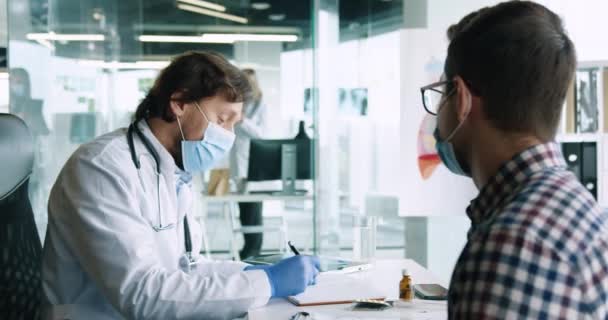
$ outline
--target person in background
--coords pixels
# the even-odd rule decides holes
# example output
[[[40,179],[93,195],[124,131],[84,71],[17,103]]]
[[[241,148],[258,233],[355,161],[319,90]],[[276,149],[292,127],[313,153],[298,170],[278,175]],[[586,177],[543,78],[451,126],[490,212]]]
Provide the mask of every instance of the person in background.
[[[252,98],[244,105],[243,110],[242,119],[235,126],[236,139],[230,157],[231,176],[237,183],[238,188],[240,192],[244,191],[244,186],[247,178],[250,143],[250,139],[259,139],[263,137],[264,118],[266,109],[263,99],[263,95],[254,69],[243,69],[242,71],[246,76],[252,88]],[[258,226],[263,224],[263,219],[262,212],[263,206],[261,202],[253,202],[251,203],[239,203],[239,215],[240,221],[243,226]],[[244,246],[240,252],[240,258],[243,259],[259,255],[263,244],[263,233],[251,233],[249,234],[244,234]]]
[[[424,87],[442,92],[444,96],[436,106],[424,104],[428,112],[437,115],[436,145],[439,156],[451,172],[471,178],[480,192],[467,209],[471,224],[467,242],[454,269],[449,290],[448,311],[450,319],[608,319],[608,213],[602,209],[587,190],[567,168],[559,147],[555,141],[565,98],[577,64],[574,44],[567,35],[560,18],[542,5],[527,1],[512,1],[481,9],[465,17],[448,31],[449,43],[443,81]]]
[[[11,68],[10,70],[9,101],[11,105],[11,113],[15,114],[23,119],[26,118],[25,113],[27,107],[23,106],[31,100],[31,83],[29,73],[25,69],[21,68]]]
[[[33,211],[37,220],[46,221],[46,214],[47,196],[53,179],[49,173],[48,166],[54,156],[52,149],[51,143],[50,131],[44,118],[43,111],[43,101],[41,100],[32,98],[32,85],[31,78],[27,70],[23,68],[10,68],[10,73],[9,98],[10,112],[23,119],[32,135],[34,143],[34,165],[29,181],[29,185],[28,192]],[[39,234],[44,234],[44,229],[39,229]],[[39,228],[45,228],[40,223]]]
[[[25,121],[33,136],[37,137],[41,136],[45,136],[49,134],[49,130],[43,116],[42,105],[42,101],[33,99],[31,95],[31,82],[29,73],[24,68],[10,68],[10,93],[9,100],[11,113],[15,114]]]

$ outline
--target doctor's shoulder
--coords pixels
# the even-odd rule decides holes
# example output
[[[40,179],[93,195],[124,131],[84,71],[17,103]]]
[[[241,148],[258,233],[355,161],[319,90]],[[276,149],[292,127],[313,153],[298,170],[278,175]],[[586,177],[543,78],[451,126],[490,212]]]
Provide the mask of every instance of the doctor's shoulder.
[[[67,173],[77,174],[79,178],[87,179],[92,177],[86,176],[94,173],[90,168],[102,168],[109,171],[120,171],[113,173],[123,175],[129,168],[133,167],[130,159],[128,146],[126,138],[126,128],[121,128],[98,137],[93,140],[78,147],[70,157],[64,166],[60,175]]]

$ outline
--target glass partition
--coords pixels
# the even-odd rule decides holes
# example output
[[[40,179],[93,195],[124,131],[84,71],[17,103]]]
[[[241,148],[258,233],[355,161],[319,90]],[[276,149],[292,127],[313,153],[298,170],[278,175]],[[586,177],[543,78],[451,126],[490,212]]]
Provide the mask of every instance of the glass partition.
[[[80,145],[102,134],[128,125],[138,104],[148,91],[158,73],[174,56],[190,50],[211,50],[222,54],[238,67],[255,69],[265,105],[261,130],[263,139],[293,138],[298,132],[300,121],[306,121],[304,128],[312,139],[314,121],[311,104],[305,109],[305,94],[312,86],[312,1],[287,2],[283,1],[163,1],[27,0],[8,0],[9,26],[10,111],[24,118],[34,134],[37,151],[34,172],[30,182],[30,196],[40,233],[44,237],[47,217],[46,206],[50,190],[58,173],[72,152]],[[264,207],[264,221],[271,225],[276,219],[286,219],[291,228],[290,236],[299,247],[313,251],[313,239],[310,235],[313,223],[313,206],[311,201],[270,201]],[[220,254],[228,252],[229,242],[235,239],[220,207],[209,205],[206,224],[212,252]],[[195,178],[195,210],[200,210],[202,194],[206,192],[209,173]],[[279,237],[271,233],[265,237],[263,250],[274,251],[280,246]],[[236,240],[241,246],[243,239],[239,234]],[[308,178],[306,184],[312,190],[312,182]],[[271,189],[280,181],[270,181]],[[227,159],[220,167],[229,167]]]
[[[368,0],[354,1],[319,0],[315,11],[317,36],[316,75],[319,102],[318,119],[318,160],[317,165],[318,181],[317,200],[318,240],[320,253],[358,258],[352,249],[362,243],[353,239],[359,237],[355,224],[362,216],[379,216],[377,237],[378,255],[396,251],[398,256],[402,256],[404,241],[404,224],[398,213],[400,156],[399,118],[400,110],[400,31],[403,25],[403,0],[383,1]]]

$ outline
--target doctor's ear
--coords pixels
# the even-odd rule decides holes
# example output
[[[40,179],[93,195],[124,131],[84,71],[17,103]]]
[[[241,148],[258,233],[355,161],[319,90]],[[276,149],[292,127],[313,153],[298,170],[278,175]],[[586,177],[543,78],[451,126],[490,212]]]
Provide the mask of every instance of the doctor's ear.
[[[186,105],[182,100],[182,93],[178,92],[176,92],[172,94],[169,102],[169,106],[173,115],[180,117],[184,115],[185,111]]]

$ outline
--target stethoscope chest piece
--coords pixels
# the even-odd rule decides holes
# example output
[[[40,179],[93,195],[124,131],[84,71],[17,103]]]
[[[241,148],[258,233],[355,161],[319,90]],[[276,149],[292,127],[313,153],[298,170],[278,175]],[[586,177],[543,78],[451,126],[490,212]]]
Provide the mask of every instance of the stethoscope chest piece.
[[[192,258],[191,254],[187,252],[179,258],[179,266],[181,270],[187,273],[191,272],[194,268],[195,269],[199,261],[196,261]]]

